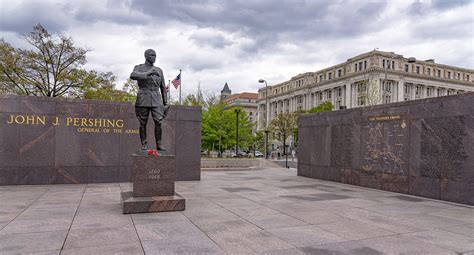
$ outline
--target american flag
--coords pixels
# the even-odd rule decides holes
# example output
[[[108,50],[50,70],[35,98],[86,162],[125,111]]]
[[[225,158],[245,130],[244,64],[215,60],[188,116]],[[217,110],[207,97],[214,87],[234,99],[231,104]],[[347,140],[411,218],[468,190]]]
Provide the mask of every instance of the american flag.
[[[178,74],[178,76],[174,79],[173,79],[171,83],[174,85],[175,89],[177,89],[181,84],[181,79],[180,75],[182,74]]]

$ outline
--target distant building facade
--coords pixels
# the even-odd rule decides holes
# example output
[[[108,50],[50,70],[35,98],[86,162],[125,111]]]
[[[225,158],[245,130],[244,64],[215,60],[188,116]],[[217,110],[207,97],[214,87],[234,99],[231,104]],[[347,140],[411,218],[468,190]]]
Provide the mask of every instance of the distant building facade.
[[[360,107],[375,104],[381,104],[456,94],[474,90],[474,70],[434,63],[434,60],[420,61],[390,52],[386,52],[374,50],[349,59],[345,62],[319,71],[300,74],[287,81],[268,87],[268,97],[269,111],[266,115],[266,87],[259,88],[257,101],[258,111],[257,130],[265,129],[266,118],[270,121],[279,114],[285,112],[294,112],[300,110],[308,110],[325,101],[329,101],[334,105],[335,109]]]
[[[221,92],[220,98],[229,108],[237,106],[242,108],[248,115],[250,120],[255,124],[257,124],[257,103],[258,93],[253,93],[245,92],[237,94],[232,94],[230,88],[226,82],[223,89]]]
[[[222,90],[221,89],[220,99],[221,101],[225,99],[231,95],[232,93],[227,83],[228,82],[226,82]]]

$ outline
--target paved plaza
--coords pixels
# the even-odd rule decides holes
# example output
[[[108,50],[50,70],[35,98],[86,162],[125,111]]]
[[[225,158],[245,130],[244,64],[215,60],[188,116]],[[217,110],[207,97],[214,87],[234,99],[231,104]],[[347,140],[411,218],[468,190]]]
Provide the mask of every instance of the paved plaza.
[[[130,189],[130,183],[110,184],[23,186],[0,186],[0,254],[144,254],[331,254],[474,254],[474,208],[444,202],[296,176],[296,169],[267,169],[256,171],[202,172],[202,181],[176,182],[176,191],[186,198],[186,211],[180,212],[122,215],[119,192]]]

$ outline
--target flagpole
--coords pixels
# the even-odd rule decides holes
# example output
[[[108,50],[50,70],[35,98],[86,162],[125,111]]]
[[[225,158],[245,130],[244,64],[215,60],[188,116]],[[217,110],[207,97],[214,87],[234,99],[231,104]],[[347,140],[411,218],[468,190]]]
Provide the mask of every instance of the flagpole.
[[[169,79],[168,86],[168,102],[166,103],[171,104],[171,92],[170,81]]]
[[[182,70],[180,68],[180,75],[179,73],[180,77],[180,81],[179,92],[179,104],[180,106],[182,101],[181,100],[181,92],[182,82],[182,78],[181,74]]]

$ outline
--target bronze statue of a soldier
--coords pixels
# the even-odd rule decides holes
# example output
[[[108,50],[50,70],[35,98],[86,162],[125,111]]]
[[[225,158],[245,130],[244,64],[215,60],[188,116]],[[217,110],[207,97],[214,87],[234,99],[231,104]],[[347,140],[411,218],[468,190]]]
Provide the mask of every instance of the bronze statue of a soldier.
[[[169,108],[167,100],[165,80],[161,68],[154,66],[156,58],[156,51],[149,49],[144,52],[146,63],[135,66],[130,78],[137,81],[139,89],[137,95],[135,106],[136,115],[140,123],[139,132],[141,143],[141,151],[148,151],[146,127],[150,111],[155,125],[155,133],[156,147],[158,151],[166,151],[162,144],[162,133],[161,122],[166,115]]]

